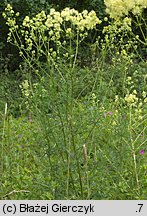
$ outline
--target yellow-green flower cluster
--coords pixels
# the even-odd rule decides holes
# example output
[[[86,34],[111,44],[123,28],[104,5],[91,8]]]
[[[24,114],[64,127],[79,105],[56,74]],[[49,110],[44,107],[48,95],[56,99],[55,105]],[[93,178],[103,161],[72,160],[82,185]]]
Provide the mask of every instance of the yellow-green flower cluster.
[[[106,8],[107,6],[106,12],[109,13],[112,18],[117,18],[121,17],[125,15],[128,15],[129,12],[131,12],[135,15],[137,15],[141,13],[144,8],[147,8],[147,0],[105,0]]]
[[[101,23],[101,22],[97,16],[96,15],[95,11],[92,11],[88,13],[88,12],[89,11],[85,10],[81,13],[80,13],[76,10],[75,9],[65,8],[61,13],[61,17],[66,21],[70,21],[73,25],[77,27],[78,30],[83,31],[86,29],[88,30],[93,29],[96,25]]]
[[[94,11],[89,11],[85,10],[81,13],[74,9],[66,8],[60,12],[54,9],[50,9],[50,13],[46,15],[44,11],[42,11],[32,18],[28,16],[25,17],[22,23],[19,27],[17,26],[18,31],[14,27],[16,24],[16,15],[12,9],[11,5],[7,5],[6,12],[3,16],[7,19],[7,23],[9,27],[9,41],[15,43],[19,47],[21,55],[28,53],[32,56],[45,54],[46,56],[50,56],[55,57],[62,45],[62,48],[66,46],[66,40],[71,39],[76,41],[78,36],[79,42],[83,40],[87,35],[88,30],[91,30],[96,27],[96,25],[101,23],[101,22]],[[52,46],[55,48],[51,51]]]
[[[9,3],[5,9],[5,13],[4,11],[3,14],[2,14],[5,19],[7,19],[7,22],[6,23],[9,27],[10,32],[8,34],[8,41],[11,41],[11,36],[12,32],[16,30],[17,28],[18,30],[18,25],[16,23],[16,17],[20,16],[19,15],[19,12],[18,12],[15,14],[13,9],[11,5]]]
[[[136,106],[136,105],[138,101],[138,97],[136,96],[137,94],[136,90],[134,90],[133,93],[129,94],[126,94],[125,99],[125,100],[128,104],[129,105]]]
[[[24,80],[21,85],[18,86],[20,87],[23,97],[24,95],[25,101],[25,105],[28,110],[29,108],[29,98],[31,97],[30,90],[30,86],[28,80]]]
[[[29,80],[24,80],[20,86],[23,96],[26,96],[24,97],[28,98],[30,94],[29,86],[30,88],[28,81]]]
[[[23,26],[25,27],[32,28],[35,30],[39,28],[44,30],[48,30],[50,34],[51,35],[52,35],[57,32],[63,31],[64,30],[63,27],[66,27],[66,22],[71,23],[71,25],[76,27],[77,30],[81,31],[93,29],[96,25],[102,23],[96,15],[95,11],[87,12],[89,11],[85,10],[81,13],[74,9],[66,8],[60,12],[56,11],[52,8],[50,11],[50,12],[47,16],[44,11],[43,11],[35,16],[37,17],[32,18],[32,19],[28,16],[27,15],[23,21]]]

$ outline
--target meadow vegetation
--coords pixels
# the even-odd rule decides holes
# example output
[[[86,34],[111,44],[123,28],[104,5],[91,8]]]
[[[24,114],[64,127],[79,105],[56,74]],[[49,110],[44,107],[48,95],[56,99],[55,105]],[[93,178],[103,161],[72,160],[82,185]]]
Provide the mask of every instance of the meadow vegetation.
[[[80,11],[70,7],[63,8],[59,10],[52,8],[48,11],[43,10],[37,13],[28,14],[22,19],[20,12],[15,10],[10,4],[6,5],[3,16],[8,27],[7,43],[16,47],[20,58],[19,66],[12,73],[9,63],[14,56],[1,57],[0,76],[0,137],[1,141],[0,148],[0,199],[7,199],[101,199],[117,200],[134,199],[147,199],[147,86],[147,64],[146,60],[147,39],[146,35],[147,23],[146,13],[147,1],[137,0],[122,1],[104,0],[106,12],[101,12],[100,16],[93,10],[84,9]]]

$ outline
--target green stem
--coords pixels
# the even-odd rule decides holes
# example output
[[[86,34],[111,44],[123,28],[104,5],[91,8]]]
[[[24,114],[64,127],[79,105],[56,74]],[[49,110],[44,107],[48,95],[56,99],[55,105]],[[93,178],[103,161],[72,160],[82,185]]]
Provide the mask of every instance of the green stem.
[[[140,188],[138,175],[137,170],[136,156],[134,142],[133,141],[131,129],[132,121],[132,108],[130,105],[130,116],[129,129],[131,142],[132,150],[133,157],[134,167],[136,182],[137,186],[139,194],[140,194]]]

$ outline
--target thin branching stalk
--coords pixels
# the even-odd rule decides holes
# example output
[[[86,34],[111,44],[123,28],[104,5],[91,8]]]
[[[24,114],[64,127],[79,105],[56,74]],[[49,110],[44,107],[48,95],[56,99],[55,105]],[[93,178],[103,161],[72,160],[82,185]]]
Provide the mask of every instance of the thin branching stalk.
[[[5,108],[3,122],[3,126],[2,139],[2,148],[1,152],[2,158],[2,171],[4,167],[4,146],[5,132],[6,123],[7,111],[7,103],[5,103]]]
[[[84,198],[83,193],[83,186],[81,174],[80,167],[80,165],[77,153],[75,141],[75,136],[73,130],[73,116],[74,100],[74,69],[72,69],[74,68],[70,69],[70,73],[71,91],[70,106],[69,121],[69,127],[70,131],[71,139],[72,144],[75,157],[77,166],[77,170],[79,178],[80,188],[82,200]]]
[[[73,66],[73,70],[74,70],[77,59],[78,52],[79,46],[79,31],[77,29],[77,33],[76,44],[76,50],[74,58]]]
[[[132,152],[133,157],[134,169],[136,181],[137,187],[139,193],[140,195],[140,190],[139,179],[137,169],[136,154],[135,146],[133,141],[131,128],[132,124],[132,107],[130,104],[129,122],[130,120],[129,125],[129,129],[131,142]]]
[[[1,198],[3,199],[8,198],[8,197],[17,193],[30,193],[30,191],[26,190],[14,190],[6,194]]]
[[[83,153],[85,164],[85,170],[87,182],[87,188],[88,192],[87,197],[89,200],[90,194],[89,181],[88,168],[88,162],[87,151],[87,147],[84,143],[83,148]]]

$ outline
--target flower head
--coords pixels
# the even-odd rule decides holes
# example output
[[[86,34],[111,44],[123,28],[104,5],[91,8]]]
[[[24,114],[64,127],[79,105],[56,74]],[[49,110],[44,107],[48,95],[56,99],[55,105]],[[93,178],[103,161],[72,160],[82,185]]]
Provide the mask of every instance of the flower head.
[[[21,138],[22,136],[22,134],[20,134],[19,133],[18,138]]]
[[[112,115],[113,113],[114,112],[111,111],[107,112],[107,115]]]
[[[145,152],[145,150],[140,150],[140,155],[143,155]]]

